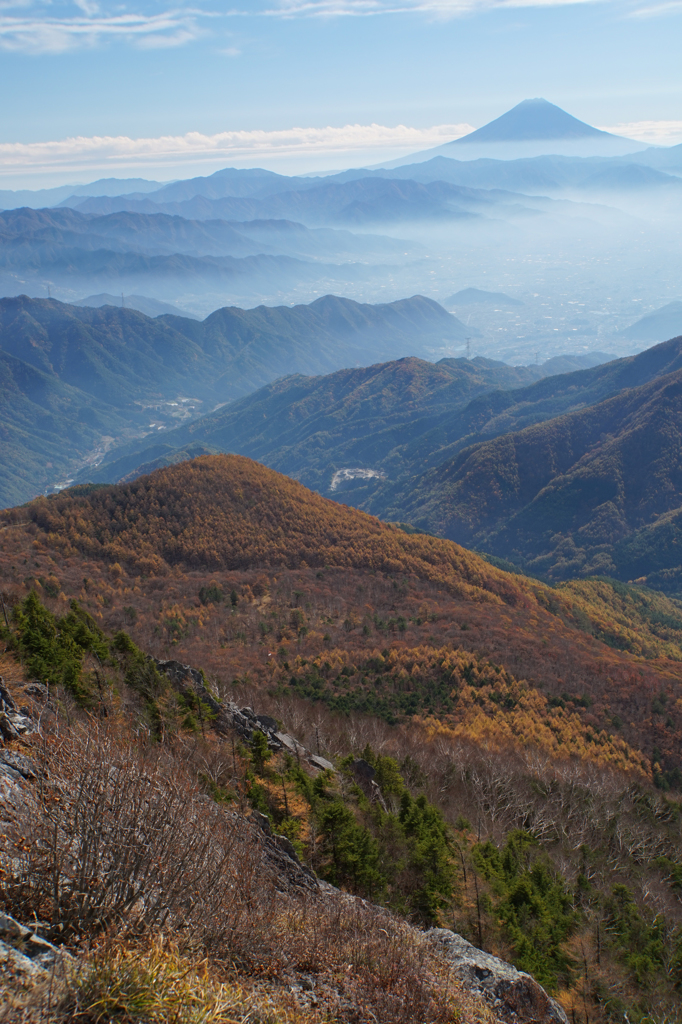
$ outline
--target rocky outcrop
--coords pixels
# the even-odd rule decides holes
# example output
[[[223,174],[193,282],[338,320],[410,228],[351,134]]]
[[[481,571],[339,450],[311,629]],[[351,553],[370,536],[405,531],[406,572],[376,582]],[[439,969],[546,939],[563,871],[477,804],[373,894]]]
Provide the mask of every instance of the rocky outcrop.
[[[426,934],[426,941],[449,961],[464,990],[484,999],[490,1007],[493,1021],[503,1024],[569,1024],[564,1011],[530,975],[477,948],[457,934],[446,929],[433,929]],[[0,913],[0,1002],[0,1024],[16,1020],[31,1022],[30,1005],[44,1005],[64,985],[72,958],[41,936],[39,925],[28,929],[10,916]],[[181,694],[192,692],[211,710],[211,721],[219,733],[234,731],[248,743],[257,731],[263,732],[271,749],[288,751],[317,771],[334,770],[332,763],[318,754],[313,754],[281,728],[275,719],[229,701],[220,701],[208,690],[202,673],[176,661],[155,661],[158,668]],[[307,898],[357,899],[318,879],[308,867],[301,863],[291,839],[273,833],[269,818],[252,809],[247,827],[260,832],[263,878],[270,877],[276,891],[285,896],[303,895]],[[0,682],[0,724],[7,742],[36,731],[42,708],[49,704],[47,688],[33,684],[23,689],[35,704],[34,721],[28,708],[18,708],[5,684]],[[41,770],[15,743],[10,747],[0,745],[0,805],[7,797],[3,790],[29,794]],[[353,778],[371,800],[383,801],[373,767],[363,758],[352,762]],[[235,809],[225,812],[236,817]]]
[[[26,780],[32,780],[38,777],[33,763],[28,757],[17,751],[5,749],[0,749],[0,777],[4,777],[13,782],[20,783]]]
[[[152,659],[159,671],[166,675],[175,688],[181,693],[193,693],[202,703],[208,707],[213,715],[220,716],[221,704],[206,687],[203,673],[198,670],[174,660],[162,660]]]
[[[39,1006],[41,1015],[52,999],[53,1005],[58,999],[70,965],[74,963],[73,958],[67,953],[41,937],[37,929],[25,927],[9,915],[0,913],[0,990],[2,997],[0,1005],[0,1021],[31,1020],[31,1006]]]
[[[18,708],[3,680],[0,676],[0,741],[13,740],[34,731],[34,725],[27,708]]]
[[[202,673],[188,665],[184,665],[176,661],[162,661],[154,659],[157,668],[166,675],[175,688],[181,693],[192,693],[210,708],[213,718],[212,724],[219,733],[234,731],[246,742],[250,742],[255,732],[260,731],[265,735],[269,747],[273,750],[286,749],[300,759],[306,760],[314,769],[335,771],[333,764],[319,754],[313,754],[291,735],[280,730],[280,723],[275,719],[263,713],[257,713],[250,707],[240,707],[232,701],[220,701],[208,690]]]
[[[446,929],[432,929],[428,934],[429,941],[439,948],[452,963],[454,972],[468,990],[481,994],[493,1009],[497,1017],[513,1023],[536,1024],[569,1024],[567,1016],[563,1010],[530,975],[515,968],[511,965],[473,946],[459,935]]]

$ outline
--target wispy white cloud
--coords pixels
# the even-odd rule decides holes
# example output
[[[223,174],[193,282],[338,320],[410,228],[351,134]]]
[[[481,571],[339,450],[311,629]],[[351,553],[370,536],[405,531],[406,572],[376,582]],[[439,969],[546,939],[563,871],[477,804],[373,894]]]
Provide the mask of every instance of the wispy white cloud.
[[[53,0],[0,0],[0,48],[31,53],[62,52],[81,47],[91,47],[110,39],[123,39],[141,48],[153,48],[184,45],[204,34],[199,26],[201,18],[266,16],[285,19],[306,18],[364,17],[409,13],[421,13],[436,19],[447,19],[466,14],[507,8],[548,7],[599,2],[604,0],[259,0],[255,0],[247,7],[240,5],[218,11],[178,8],[155,14],[125,12],[121,6],[112,14],[101,0],[70,0],[77,12],[68,17],[57,14]],[[643,13],[682,6],[682,0],[664,0],[657,7],[642,9]]]
[[[674,14],[682,11],[682,0],[664,0],[664,2],[656,3],[638,7],[630,12],[630,17],[653,17],[668,14]]]
[[[0,48],[33,53],[57,53],[81,47],[93,46],[107,39],[123,39],[142,47],[177,46],[197,38],[201,33],[198,20],[206,13],[195,9],[178,9],[151,15],[139,13],[100,14],[98,5],[92,0],[79,0],[77,5],[83,13],[70,17],[51,16],[47,13],[32,13],[24,16],[15,14],[0,14]]]
[[[282,18],[309,17],[331,18],[336,17],[363,17],[414,12],[423,13],[439,18],[451,18],[472,13],[509,8],[550,7],[599,2],[601,0],[280,0],[276,4],[263,10],[263,14]]]
[[[0,174],[26,174],[58,170],[80,171],[95,170],[103,172],[137,165],[180,166],[184,163],[250,161],[274,157],[358,154],[400,150],[410,151],[439,145],[460,137],[473,130],[469,124],[441,125],[423,129],[399,125],[395,127],[356,124],[342,127],[310,128],[294,128],[277,131],[228,131],[209,136],[194,131],[181,136],[132,139],[128,137],[74,137],[56,141],[0,144]]]
[[[654,145],[670,146],[682,142],[682,120],[646,120],[634,122],[622,123],[602,128],[604,131]]]
[[[88,17],[94,17],[100,13],[100,5],[94,0],[74,0],[77,7]]]

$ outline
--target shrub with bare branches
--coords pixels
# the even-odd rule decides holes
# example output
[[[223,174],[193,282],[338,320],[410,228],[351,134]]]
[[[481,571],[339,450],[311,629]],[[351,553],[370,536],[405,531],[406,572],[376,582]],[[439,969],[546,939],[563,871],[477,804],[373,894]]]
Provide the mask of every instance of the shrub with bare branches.
[[[269,892],[262,871],[262,855],[256,839],[238,816],[223,809],[206,796],[168,749],[118,738],[107,729],[80,724],[64,733],[46,737],[38,757],[42,779],[31,800],[17,810],[7,832],[1,856],[4,873],[3,904],[17,916],[46,920],[72,940],[106,931],[131,934],[154,933],[169,928],[207,947],[218,948],[240,929],[246,917],[265,912]]]

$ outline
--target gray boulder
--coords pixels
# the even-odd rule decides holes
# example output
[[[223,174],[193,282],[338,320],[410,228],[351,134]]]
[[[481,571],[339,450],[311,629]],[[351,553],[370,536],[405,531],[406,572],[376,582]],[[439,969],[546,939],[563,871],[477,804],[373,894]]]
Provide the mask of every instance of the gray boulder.
[[[467,988],[482,995],[500,1017],[511,1022],[525,1022],[535,1024],[570,1024],[564,1011],[531,976],[518,970],[511,965],[475,947],[457,934],[447,929],[432,929],[427,934],[429,940],[443,952],[453,965],[454,972]]]
[[[13,784],[22,784],[27,780],[32,780],[37,778],[37,771],[32,761],[21,753],[5,749],[0,749],[0,778],[4,778]]]
[[[308,758],[309,763],[320,770],[328,770],[335,771],[334,765],[330,761],[319,755],[311,754]]]
[[[307,752],[306,748],[293,737],[290,734],[279,732],[274,733],[274,738],[285,748],[291,753],[305,756]]]
[[[22,735],[31,733],[35,731],[33,722],[31,718],[18,709],[2,678],[0,678],[0,740],[16,740]]]

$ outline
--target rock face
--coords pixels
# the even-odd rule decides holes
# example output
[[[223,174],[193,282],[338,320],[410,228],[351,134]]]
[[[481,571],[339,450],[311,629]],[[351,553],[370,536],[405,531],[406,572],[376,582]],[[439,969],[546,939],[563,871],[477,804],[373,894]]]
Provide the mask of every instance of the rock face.
[[[0,1021],[29,1020],[28,1006],[40,1004],[44,1009],[51,999],[58,1001],[69,964],[73,962],[72,957],[40,936],[37,931],[23,926],[9,915],[0,913],[0,990],[2,998],[0,1004]]]
[[[0,678],[0,741],[16,739],[20,736],[33,731],[33,724],[30,717],[17,707],[4,683],[4,679]]]
[[[217,731],[223,733],[234,730],[243,739],[250,742],[255,732],[260,731],[265,735],[269,747],[273,750],[286,749],[299,758],[305,759],[313,768],[320,770],[335,770],[332,763],[319,755],[313,754],[289,734],[279,731],[280,725],[274,718],[262,713],[257,713],[250,707],[239,708],[233,701],[218,701],[206,687],[202,673],[188,665],[184,665],[176,661],[161,661],[154,659],[157,668],[166,675],[177,690],[182,693],[191,692],[209,707],[216,719],[211,723]]]
[[[184,665],[177,661],[172,660],[162,661],[153,659],[159,671],[165,674],[178,691],[182,693],[193,692],[210,710],[212,714],[219,716],[222,706],[208,690],[205,685],[204,677],[202,673],[188,665]]]
[[[3,776],[14,782],[20,783],[25,780],[35,779],[37,776],[33,764],[29,758],[16,751],[0,749],[0,776]]]
[[[520,971],[502,960],[476,948],[457,934],[446,929],[432,929],[428,934],[430,941],[440,949],[452,962],[455,973],[467,988],[482,995],[491,1006],[498,1017],[513,1022],[525,1022],[535,1024],[569,1024],[567,1016],[563,1010],[530,975]]]

